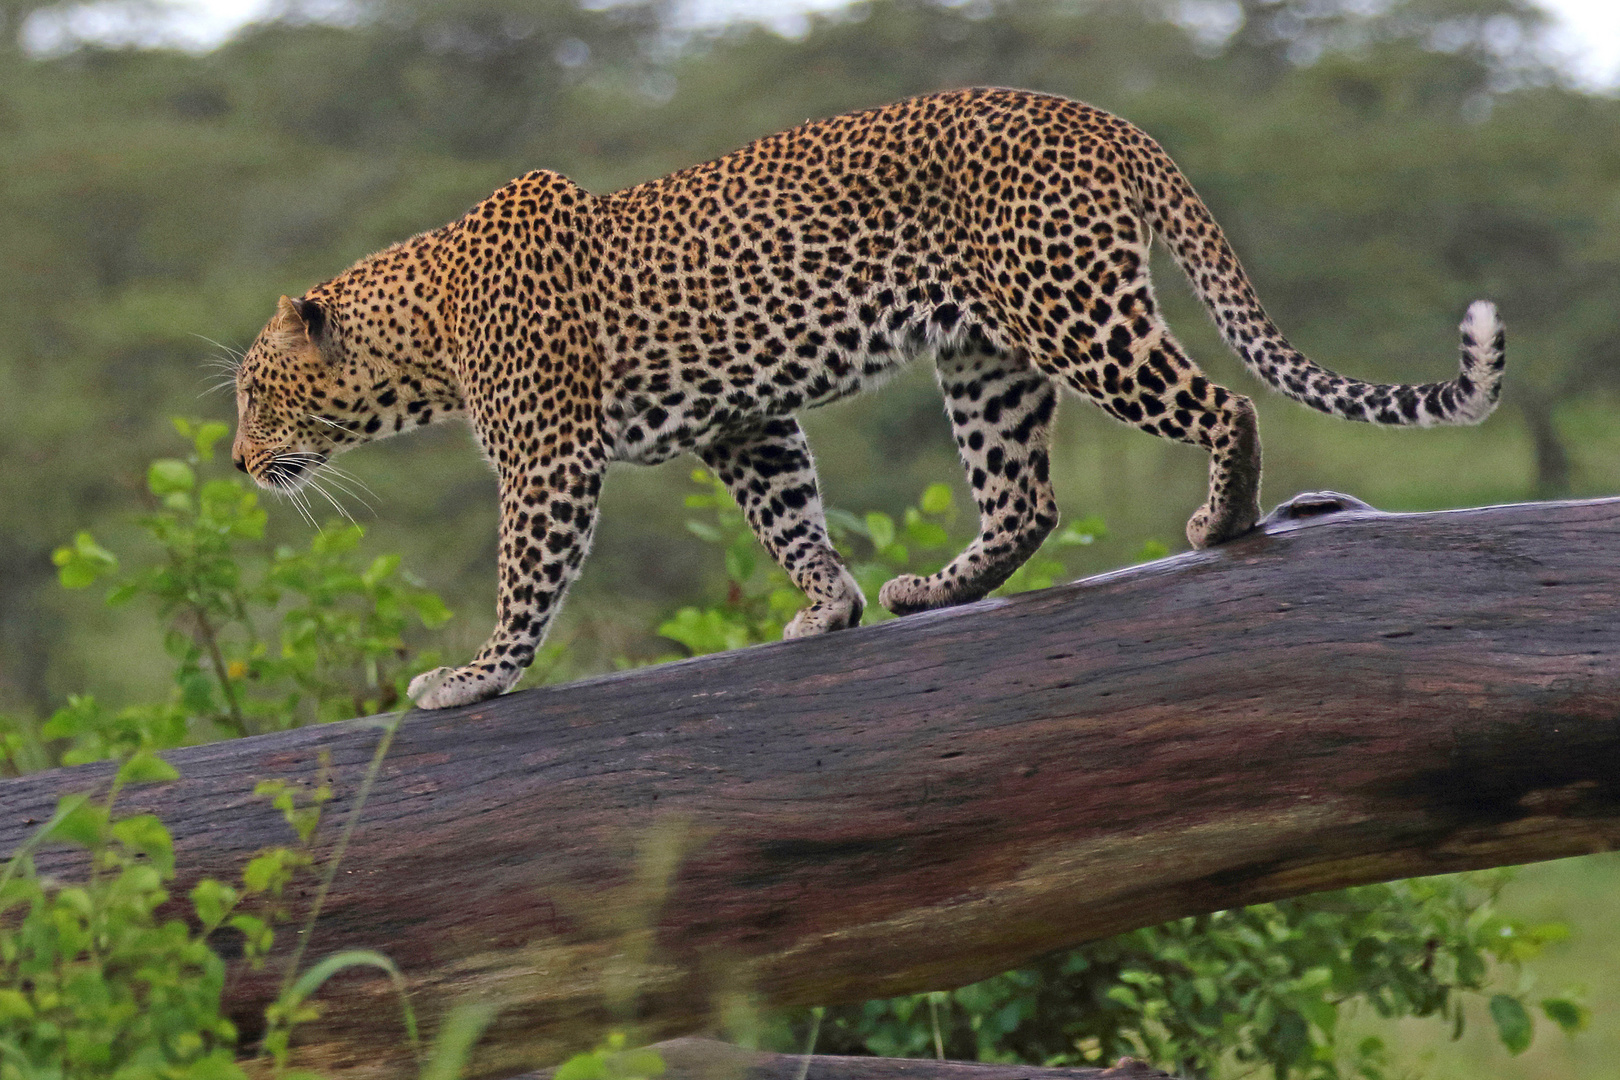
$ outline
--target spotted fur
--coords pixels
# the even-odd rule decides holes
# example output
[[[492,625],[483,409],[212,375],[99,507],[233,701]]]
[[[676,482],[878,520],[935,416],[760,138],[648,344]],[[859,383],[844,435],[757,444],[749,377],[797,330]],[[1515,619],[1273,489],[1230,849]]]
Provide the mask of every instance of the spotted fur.
[[[1475,303],[1462,326],[1462,368],[1453,381],[1423,385],[1376,385],[1334,375],[1293,350],[1265,313],[1221,230],[1162,148],[1127,122],[1074,101],[1026,92],[982,89],[939,94],[803,125],[694,168],[608,196],[591,195],[556,173],[537,171],[512,181],[455,222],[373,255],[294,301],[285,297],[238,372],[237,463],[268,488],[296,489],[330,455],[362,442],[451,417],[468,417],[500,480],[499,625],[470,665],[421,676],[410,693],[425,708],[472,702],[508,689],[530,661],[590,545],[603,472],[611,460],[650,463],[696,452],[735,494],[756,534],[809,598],[786,636],[832,631],[858,622],[865,600],[828,539],[810,451],[793,413],[859,392],[918,355],[931,355],[981,520],[979,536],[942,571],[890,580],[879,601],[898,614],[975,600],[1006,580],[1058,522],[1047,445],[1059,387],[1069,387],[1127,424],[1210,451],[1210,493],[1186,530],[1194,546],[1220,543],[1251,529],[1259,515],[1260,451],[1252,402],[1207,380],[1175,340],[1158,313],[1148,277],[1148,243],[1155,233],[1178,260],[1228,342],[1257,376],[1286,395],[1328,414],[1382,424],[1478,423],[1497,402],[1504,336],[1491,304]]]

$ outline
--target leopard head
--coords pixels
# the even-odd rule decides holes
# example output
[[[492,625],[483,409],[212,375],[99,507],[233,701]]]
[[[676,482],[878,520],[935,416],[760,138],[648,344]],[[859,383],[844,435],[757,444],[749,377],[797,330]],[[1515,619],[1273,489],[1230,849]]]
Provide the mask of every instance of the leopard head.
[[[316,419],[322,403],[336,393],[341,382],[324,346],[329,323],[325,311],[316,299],[281,297],[275,314],[244,356],[236,375],[238,425],[232,453],[235,465],[266,489],[297,490],[339,447],[337,437],[345,432]]]
[[[296,492],[335,454],[365,442],[467,414],[460,383],[447,359],[450,349],[436,305],[412,303],[398,282],[391,296],[366,279],[379,255],[299,298],[281,297],[273,317],[244,356],[235,376],[239,423],[233,450],[234,463],[263,487]],[[398,245],[381,256],[397,254]]]

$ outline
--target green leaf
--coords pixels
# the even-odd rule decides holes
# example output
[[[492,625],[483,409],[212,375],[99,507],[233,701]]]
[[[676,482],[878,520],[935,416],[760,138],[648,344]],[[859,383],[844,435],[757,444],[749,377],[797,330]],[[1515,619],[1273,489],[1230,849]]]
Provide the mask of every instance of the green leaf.
[[[1101,518],[1094,516],[1090,516],[1080,521],[1069,524],[1055,539],[1055,543],[1062,546],[1087,546],[1106,536],[1106,529]]]
[[[59,818],[49,831],[49,838],[64,840],[89,848],[98,848],[103,842],[107,816],[105,808],[81,796],[64,796],[58,803]]]
[[[1540,948],[1548,945],[1561,943],[1569,940],[1574,932],[1567,922],[1558,921],[1535,924],[1524,928],[1523,934],[1535,943],[1538,953]]]
[[[210,929],[221,924],[240,896],[234,888],[210,877],[199,881],[189,894],[198,917],[205,927]]]
[[[112,834],[129,850],[146,855],[155,869],[166,878],[172,874],[174,862],[172,837],[169,831],[156,816],[147,814],[128,817],[114,822],[111,827]]]
[[[283,848],[274,848],[261,853],[250,860],[244,869],[242,877],[244,885],[251,894],[279,889],[290,877],[289,860],[290,852]]]
[[[953,507],[953,493],[949,485],[942,483],[936,483],[928,486],[924,491],[919,501],[919,507],[925,513],[933,515],[940,515],[948,513]]]
[[[1533,1022],[1519,999],[1503,994],[1496,994],[1489,1001],[1489,1011],[1494,1021],[1501,1041],[1513,1054],[1521,1053],[1531,1045],[1533,1033]]]
[[[608,1080],[603,1055],[597,1052],[578,1054],[567,1060],[555,1070],[552,1080]]]
[[[401,562],[401,556],[397,554],[385,554],[375,558],[367,569],[362,575],[362,579],[365,585],[373,588],[392,577],[397,571]]]
[[[702,655],[741,647],[750,644],[749,626],[741,618],[712,608],[701,610],[689,607],[679,610],[674,618],[663,623],[656,629],[659,635],[676,641],[685,646],[694,655]]]
[[[84,588],[93,583],[100,577],[117,569],[118,561],[114,555],[96,543],[89,532],[82,531],[76,534],[73,545],[56,548],[52,555],[52,561],[58,568],[59,580],[64,587],[72,589]]]
[[[1291,1064],[1305,1064],[1310,1048],[1309,1032],[1304,1018],[1297,1011],[1287,1010],[1279,1014],[1270,1033],[1270,1038],[1285,1061]]]
[[[35,1016],[35,1010],[25,995],[16,989],[0,988],[0,1024],[10,1021],[32,1021]]]
[[[126,603],[141,593],[141,585],[136,582],[130,582],[109,590],[106,601],[109,606],[119,606]]]
[[[183,1073],[179,1074],[185,1080],[247,1080],[247,1075],[243,1069],[232,1060],[217,1053],[206,1057],[197,1059],[191,1062]],[[281,1074],[283,1080],[289,1080],[294,1073],[285,1072]]]
[[[1134,558],[1134,562],[1147,562],[1163,558],[1169,554],[1169,548],[1158,540],[1151,539],[1144,542]]]
[[[301,975],[278,1003],[291,1011],[300,1003],[318,990],[332,975],[351,967],[373,967],[381,970],[389,976],[401,1001],[403,1020],[408,1039],[414,1046],[418,1041],[418,1031],[414,1011],[411,1006],[403,977],[394,963],[386,956],[373,950],[355,949],[340,952],[324,958]]]
[[[264,956],[272,946],[274,938],[274,931],[264,920],[252,915],[236,914],[228,920],[227,925],[244,934],[244,951],[252,961]]]
[[[1571,1034],[1584,1029],[1588,1024],[1590,1017],[1590,1010],[1576,1002],[1567,999],[1549,998],[1541,1001],[1540,1006],[1546,1016],[1566,1032]]]
[[[173,781],[179,778],[178,770],[151,751],[143,749],[131,756],[120,768],[117,774],[117,781],[122,784],[135,784]]]
[[[203,423],[195,429],[192,437],[199,459],[205,462],[213,460],[214,446],[229,434],[229,428],[226,424],[216,421]]]
[[[725,566],[729,578],[739,584],[746,584],[753,576],[757,563],[757,549],[751,537],[740,537],[737,541],[728,546],[725,552]]]
[[[708,523],[689,519],[685,524],[688,531],[709,543],[722,543],[724,539],[718,529]]]
[[[431,1058],[421,1072],[419,1080],[460,1080],[471,1054],[472,1047],[498,1013],[497,1005],[480,1002],[462,1002],[453,1007],[440,1025],[434,1041]]]
[[[878,511],[870,511],[865,517],[865,522],[867,534],[875,549],[881,552],[893,543],[895,536],[895,525],[893,519],[888,515]]]
[[[40,729],[41,736],[46,739],[75,738],[99,732],[106,726],[106,720],[95,698],[90,695],[71,695],[68,700],[68,704],[54,713]]]
[[[1139,1013],[1143,1012],[1143,1005],[1135,992],[1128,987],[1121,985],[1117,985],[1108,989],[1105,996],[1110,1000],[1116,1002],[1132,1012]]]
[[[161,498],[170,495],[180,493],[188,493],[195,488],[196,478],[194,470],[185,462],[175,459],[159,459],[150,465],[147,476],[148,487],[152,494]]]
[[[666,1070],[665,1063],[658,1051],[647,1047],[623,1051],[615,1056],[608,1062],[616,1076],[630,1078],[653,1078],[661,1076]]]
[[[949,537],[945,529],[937,523],[925,519],[915,507],[907,508],[905,516],[905,529],[907,537],[920,548],[927,550],[937,549],[949,543]]]
[[[453,617],[453,613],[438,595],[431,592],[424,591],[411,594],[404,601],[413,610],[426,628],[433,629],[443,624]]]

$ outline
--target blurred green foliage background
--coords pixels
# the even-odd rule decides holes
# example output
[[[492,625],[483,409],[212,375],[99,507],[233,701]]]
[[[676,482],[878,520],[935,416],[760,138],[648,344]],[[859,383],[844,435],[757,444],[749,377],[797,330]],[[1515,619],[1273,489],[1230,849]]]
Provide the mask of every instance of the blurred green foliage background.
[[[29,0],[0,2],[0,710],[44,715],[82,689],[113,699],[157,694],[167,677],[159,640],[132,614],[57,588],[49,553],[81,528],[123,548],[145,494],[145,463],[167,452],[171,413],[231,419],[230,391],[208,395],[210,362],[248,344],[282,293],[296,295],[382,245],[453,218],[513,174],[546,166],[600,192],[691,164],[793,123],[933,89],[974,84],[1016,85],[1075,96],[1130,118],[1166,145],[1229,232],[1271,312],[1296,345],[1335,370],[1389,381],[1446,378],[1454,371],[1455,324],[1473,297],[1496,299],[1509,325],[1508,386],[1501,411],[1479,430],[1383,431],[1324,418],[1262,393],[1221,345],[1172,266],[1160,267],[1160,293],[1174,327],[1215,378],[1257,397],[1266,451],[1268,505],[1301,489],[1338,488],[1394,511],[1620,491],[1620,100],[1576,88],[1539,46],[1543,15],[1524,0],[871,0],[813,16],[791,37],[752,23],[700,27],[674,0],[357,0],[347,6],[298,2],[207,54],[86,44],[28,53],[19,31],[64,11]],[[670,651],[651,629],[678,607],[717,589],[722,567],[683,526],[689,461],[614,472],[595,552],[551,639],[568,645],[539,676],[568,678]],[[463,430],[448,428],[363,450],[342,462],[375,492],[375,512],[357,508],[377,550],[399,551],[462,615],[442,649],[451,658],[477,648],[494,605],[495,488]],[[1066,517],[1102,516],[1109,533],[1072,560],[1082,570],[1119,565],[1152,538],[1180,548],[1183,522],[1204,496],[1203,453],[1138,434],[1071,400],[1060,423],[1053,470]],[[899,510],[932,480],[962,486],[931,375],[920,366],[886,392],[807,416],[831,505]],[[1589,984],[1595,1029],[1570,1042],[1548,1038],[1509,1065],[1486,1043],[1493,1077],[1620,1077],[1620,864],[1599,858],[1526,872],[1525,902],[1558,909],[1579,927],[1569,981]],[[1481,1076],[1465,1045],[1442,1051],[1429,1076]],[[271,533],[308,541],[297,514],[272,504]]]

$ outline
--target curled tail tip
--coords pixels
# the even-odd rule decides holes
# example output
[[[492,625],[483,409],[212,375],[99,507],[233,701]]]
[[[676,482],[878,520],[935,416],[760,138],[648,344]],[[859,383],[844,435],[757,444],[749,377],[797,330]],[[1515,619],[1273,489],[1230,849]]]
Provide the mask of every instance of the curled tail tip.
[[[1478,424],[1489,416],[1498,402],[1505,359],[1505,329],[1494,304],[1486,300],[1476,300],[1470,305],[1460,326],[1461,338],[1461,361],[1457,387],[1462,391],[1451,422],[1463,424]]]
[[[1501,339],[1504,329],[1495,304],[1488,300],[1479,299],[1471,303],[1460,326],[1465,339],[1464,346],[1494,348],[1497,353],[1501,352]]]

